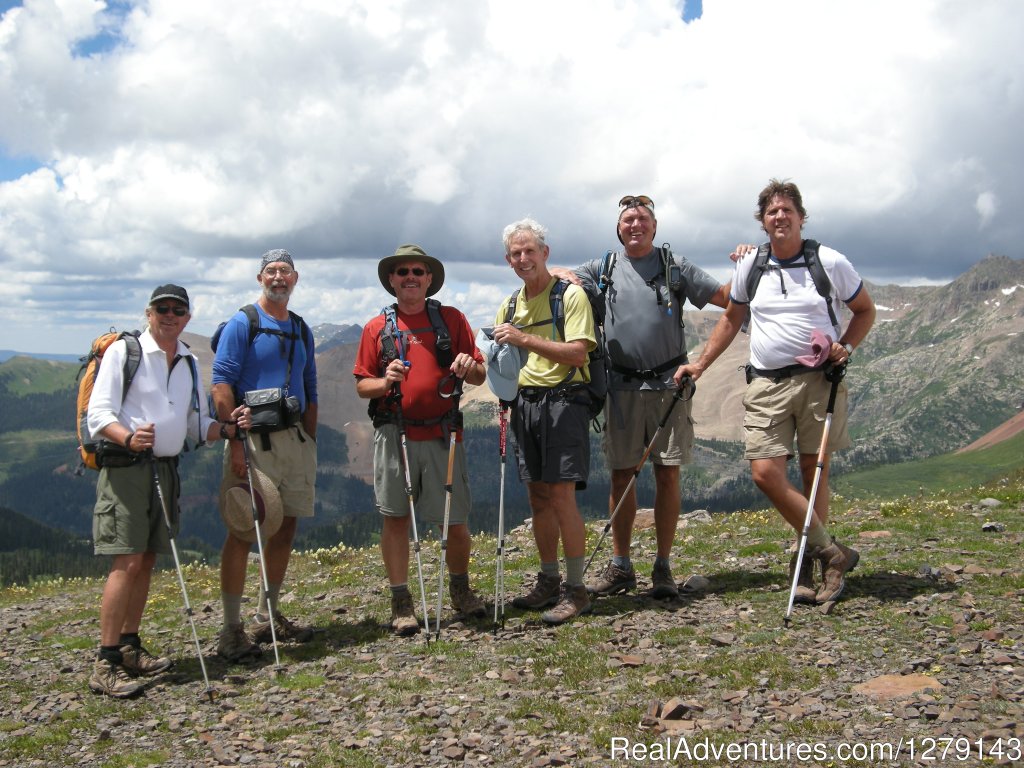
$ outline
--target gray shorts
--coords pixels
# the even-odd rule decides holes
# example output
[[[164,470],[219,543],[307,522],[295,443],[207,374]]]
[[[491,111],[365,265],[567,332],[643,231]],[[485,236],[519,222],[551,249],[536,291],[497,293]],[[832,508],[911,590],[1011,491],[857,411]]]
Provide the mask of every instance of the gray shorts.
[[[446,494],[447,469],[450,446],[448,441],[438,438],[424,441],[407,441],[412,492],[417,521],[443,525]],[[401,454],[400,435],[396,424],[383,424],[374,430],[374,488],[376,503],[381,514],[392,517],[403,517],[409,514],[409,500]],[[448,525],[467,524],[471,505],[471,497],[463,443],[456,442]]]
[[[266,475],[277,488],[281,497],[284,516],[300,518],[312,517],[314,513],[317,454],[316,443],[305,431],[302,424],[269,434],[271,451],[262,450],[262,435],[248,434],[247,438],[251,463]],[[229,441],[225,441],[223,471],[224,477],[233,477]]]
[[[147,552],[171,554],[170,538],[159,497],[153,482],[151,464],[145,461],[130,467],[101,469],[97,483],[97,496],[93,516],[94,553],[98,555],[140,554]],[[179,516],[178,502],[180,486],[174,462],[158,461],[157,465],[162,493],[168,506],[168,513],[176,536],[179,528]]]
[[[581,398],[565,391],[550,390],[534,398],[530,388],[519,392],[513,406],[510,422],[521,482],[575,482],[577,491],[586,488],[589,473],[590,457],[589,420],[588,406]]]
[[[794,437],[800,454],[816,454],[820,448],[831,385],[822,373],[815,372],[779,380],[759,377],[752,380],[747,386],[743,400],[744,408],[745,459],[773,458],[781,456],[793,457]],[[851,443],[847,430],[847,390],[844,382],[839,384],[826,450],[828,453],[848,447]]]
[[[609,390],[606,408],[606,424],[603,441],[603,446],[609,467],[613,469],[634,468],[638,464],[671,404],[676,393],[674,389],[660,390]],[[658,434],[649,456],[653,465],[680,466],[691,462],[694,434],[692,416],[692,400],[688,399],[676,403],[667,422]]]

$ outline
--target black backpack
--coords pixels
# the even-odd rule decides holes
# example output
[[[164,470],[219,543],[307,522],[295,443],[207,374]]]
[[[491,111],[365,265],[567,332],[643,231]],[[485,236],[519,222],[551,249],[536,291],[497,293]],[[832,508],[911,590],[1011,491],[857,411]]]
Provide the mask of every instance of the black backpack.
[[[681,268],[676,262],[668,243],[664,243],[658,250],[662,262],[664,279],[669,293],[669,304],[667,311],[670,317],[673,313],[671,297],[675,296],[678,306],[678,318],[681,328],[684,327],[683,306],[685,299],[681,291]],[[605,296],[609,287],[613,284],[611,276],[617,261],[617,253],[609,250],[602,261],[601,269],[597,285],[600,295],[600,299],[592,302],[596,323],[600,313],[600,323],[603,329],[605,314]],[[661,305],[661,297],[659,292],[656,299]]]
[[[840,324],[834,310],[831,292],[832,284],[819,258],[820,243],[814,240],[808,239],[803,241],[803,260],[796,258],[776,264],[769,263],[770,251],[770,244],[766,243],[760,245],[756,253],[754,263],[747,277],[746,283],[747,295],[747,317],[740,329],[747,333],[750,319],[750,306],[762,276],[766,272],[778,269],[806,268],[819,295],[825,300],[829,318],[834,330],[836,340],[841,336]]]
[[[594,420],[595,431],[601,431],[601,426],[596,420],[603,409],[607,395],[607,374],[605,364],[605,351],[603,325],[604,317],[603,301],[605,288],[598,299],[587,294],[594,316],[595,337],[597,341],[596,347],[589,353],[588,368],[590,379],[587,388],[589,399],[588,409],[590,418]],[[564,294],[570,284],[567,280],[558,279],[551,289],[549,299],[551,319],[531,324],[525,327],[531,327],[553,323],[557,329],[559,335],[564,341],[565,333]],[[511,323],[521,288],[517,288],[508,299],[506,310],[505,323]],[[568,383],[574,376],[576,368],[572,368],[562,383]]]
[[[382,372],[392,360],[404,358],[405,345],[403,341],[403,336],[432,331],[435,337],[435,355],[440,369],[444,371],[450,368],[454,359],[451,336],[440,310],[442,304],[437,299],[429,298],[425,302],[430,327],[411,329],[404,331],[399,330],[397,316],[397,304],[386,305],[380,312],[385,316],[385,322],[380,331],[380,346],[381,350],[379,367]],[[376,427],[391,420],[391,415],[380,408],[381,400],[386,400],[387,397],[370,399],[367,412]],[[408,419],[404,419],[405,423],[419,426],[430,425],[444,421],[452,415],[449,413],[430,421]]]
[[[249,347],[253,343],[258,334],[276,335],[294,341],[301,337],[306,348],[308,358],[310,354],[310,348],[309,339],[311,332],[302,317],[289,310],[289,315],[293,325],[297,325],[299,329],[298,335],[282,331],[278,328],[261,326],[258,311],[254,304],[247,304],[239,309],[246,315],[249,329]],[[216,353],[220,337],[228,321],[221,321],[210,339],[210,348]]]

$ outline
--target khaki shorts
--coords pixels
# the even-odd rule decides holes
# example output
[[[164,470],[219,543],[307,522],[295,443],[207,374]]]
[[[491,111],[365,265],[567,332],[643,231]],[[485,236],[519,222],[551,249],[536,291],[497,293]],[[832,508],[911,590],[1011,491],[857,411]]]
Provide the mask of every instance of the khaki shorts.
[[[98,555],[140,554],[147,552],[171,554],[170,538],[159,497],[152,479],[151,463],[145,461],[130,467],[101,469],[97,483],[97,498],[93,515],[94,552]],[[162,491],[168,507],[168,513],[176,536],[179,528],[179,482],[174,462],[158,461],[157,466]]]
[[[412,490],[417,522],[422,521],[442,525],[444,518],[449,443],[442,438],[417,441],[407,440]],[[391,517],[404,517],[409,514],[409,498],[405,483],[405,472],[402,462],[399,430],[396,424],[383,424],[374,431],[374,488],[376,503],[381,514]],[[463,442],[456,443],[449,517],[449,525],[466,524],[471,506],[471,498]]]
[[[613,469],[635,468],[640,461],[675,395],[676,389],[661,390],[609,390],[605,413],[606,419],[603,446],[609,467]],[[655,465],[680,466],[691,462],[694,437],[691,400],[687,399],[675,405],[667,422],[658,434],[649,457]]]
[[[262,436],[249,434],[247,438],[251,464],[266,475],[277,488],[281,496],[284,516],[300,518],[313,517],[314,511],[317,458],[316,443],[299,424],[280,431],[269,433],[271,451],[265,451],[261,448]],[[231,476],[231,457],[229,441],[225,441],[223,469],[225,477]]]
[[[781,456],[793,457],[794,437],[797,441],[797,451],[801,454],[817,454],[820,448],[831,385],[819,371],[783,379],[777,382],[768,378],[754,378],[747,387],[743,400],[744,408],[745,459],[773,458]],[[847,431],[847,388],[842,381],[838,388],[833,417],[830,427],[827,453],[849,447],[851,443]]]

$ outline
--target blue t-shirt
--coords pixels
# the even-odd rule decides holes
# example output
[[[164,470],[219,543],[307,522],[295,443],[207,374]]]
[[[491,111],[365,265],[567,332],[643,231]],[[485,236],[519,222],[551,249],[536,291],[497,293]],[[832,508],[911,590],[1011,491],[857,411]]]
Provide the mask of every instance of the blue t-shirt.
[[[248,320],[244,312],[238,311],[225,325],[219,339],[212,369],[212,384],[229,384],[240,399],[250,390],[278,387],[286,389],[286,394],[299,398],[301,411],[305,413],[307,402],[317,403],[317,377],[313,341],[311,333],[304,343],[299,322],[290,319],[280,320],[270,317],[257,303],[256,307],[261,328],[277,328],[286,335],[258,333],[250,347]],[[289,354],[293,356],[290,378],[286,383]]]

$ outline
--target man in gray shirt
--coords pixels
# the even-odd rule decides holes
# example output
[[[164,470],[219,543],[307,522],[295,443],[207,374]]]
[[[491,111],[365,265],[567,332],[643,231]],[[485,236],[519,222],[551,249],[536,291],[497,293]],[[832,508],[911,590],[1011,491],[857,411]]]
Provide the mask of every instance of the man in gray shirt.
[[[647,196],[625,196],[620,201],[616,233],[625,250],[606,259],[593,260],[577,268],[574,274],[592,297],[604,292],[608,379],[604,449],[612,475],[610,510],[618,504],[675,394],[674,372],[687,362],[682,310],[685,299],[700,309],[710,303],[725,308],[730,289],[685,259],[653,244],[657,226],[653,201]],[[657,553],[652,572],[653,596],[660,599],[678,597],[678,589],[671,572],[670,557],[680,510],[679,466],[690,462],[694,434],[689,400],[672,409],[671,416],[659,433],[650,453],[657,490],[654,503]],[[611,595],[636,588],[636,577],[630,558],[631,535],[636,512],[635,485],[622,503],[612,523],[613,557],[603,570],[587,583],[588,590],[594,595]]]

